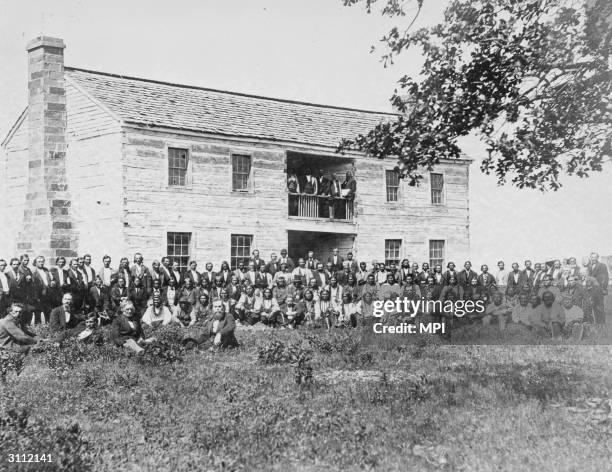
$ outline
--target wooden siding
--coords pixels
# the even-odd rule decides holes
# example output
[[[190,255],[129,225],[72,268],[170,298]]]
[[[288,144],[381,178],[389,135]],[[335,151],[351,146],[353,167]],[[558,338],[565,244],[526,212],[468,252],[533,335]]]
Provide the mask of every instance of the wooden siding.
[[[83,139],[121,132],[119,120],[106,110],[102,106],[72,83],[70,79],[66,79],[66,104],[68,112],[67,121],[67,136],[68,140]]]
[[[282,148],[255,144],[240,144],[226,140],[211,140],[170,133],[163,133],[127,131],[124,143],[124,165],[123,190],[125,198],[124,237],[130,252],[141,251],[150,259],[166,255],[166,233],[171,232],[192,232],[191,256],[201,263],[211,260],[218,268],[221,261],[230,259],[230,234],[249,234],[254,236],[253,248],[258,248],[263,255],[286,245],[286,230],[287,210],[284,167],[285,154]],[[189,149],[190,175],[187,186],[183,188],[168,186],[167,168],[168,164],[167,147],[178,147]],[[249,192],[232,192],[231,187],[231,153],[252,155],[252,184]]]
[[[12,136],[6,143],[0,154],[0,183],[3,195],[3,201],[0,207],[0,258],[6,259],[8,264],[9,258],[18,254],[16,236],[22,229],[28,178],[28,130],[26,117],[17,127]]]
[[[429,239],[444,240],[447,259],[462,260],[469,255],[469,203],[468,199],[469,161],[440,164],[436,171],[444,174],[444,205],[431,205],[430,181],[429,172],[423,171],[424,179],[419,187],[411,187],[405,182],[400,182],[398,202],[386,202],[385,169],[392,169],[395,163],[391,161],[386,162],[375,159],[365,158],[357,161],[357,208],[358,234],[356,245],[359,259],[370,263],[373,259],[384,260],[384,239],[402,239],[402,256],[421,263],[429,259]]]
[[[421,186],[415,189],[401,182],[399,202],[386,204],[384,169],[393,167],[394,161],[383,161],[361,157],[354,160],[358,184],[356,224],[288,219],[285,186],[285,156],[287,151],[305,151],[271,143],[241,141],[176,133],[126,128],[124,143],[124,174],[123,178],[125,235],[127,252],[143,251],[149,259],[166,255],[166,232],[192,232],[191,256],[201,263],[211,261],[216,265],[230,258],[230,234],[253,234],[255,247],[266,260],[271,252],[288,246],[288,231],[315,231],[329,233],[357,234],[354,246],[355,257],[370,263],[373,259],[384,260],[384,239],[403,239],[402,252],[404,256],[414,258],[420,263],[427,260],[429,239],[443,239],[446,243],[446,254],[458,260],[467,256],[469,249],[468,222],[468,162],[442,164],[439,170],[445,174],[445,204],[437,206],[430,204],[429,174]],[[190,177],[185,188],[168,187],[167,182],[167,147],[182,147],[190,150]],[[231,192],[231,153],[249,153],[253,159],[252,187],[248,193]],[[346,160],[337,170],[344,170],[347,166]]]
[[[78,254],[88,253],[92,255],[94,268],[97,270],[104,254],[109,254],[112,258],[113,267],[117,267],[121,256],[125,255],[122,233],[122,210],[123,206],[121,169],[121,132],[90,138],[69,141],[67,156],[67,180],[72,202],[72,223],[78,237]]]

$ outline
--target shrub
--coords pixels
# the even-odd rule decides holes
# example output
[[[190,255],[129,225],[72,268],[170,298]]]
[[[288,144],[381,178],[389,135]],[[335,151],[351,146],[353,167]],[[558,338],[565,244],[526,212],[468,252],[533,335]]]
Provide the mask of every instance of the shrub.
[[[158,340],[145,346],[145,350],[144,354],[136,358],[138,363],[142,365],[160,366],[165,365],[169,365],[183,362],[185,353],[185,348],[180,344],[175,344],[165,341]]]
[[[40,462],[35,465],[37,471],[86,472],[91,471],[93,463],[88,442],[84,439],[79,424],[75,423],[68,426],[51,428],[42,421],[31,418],[28,409],[10,409],[0,414],[0,450],[6,453],[22,454],[26,451],[42,451],[51,457],[51,462]],[[15,463],[9,463],[9,470],[19,472],[32,470],[32,463]],[[3,461],[8,460],[5,455]]]
[[[306,363],[310,361],[312,357],[312,352],[301,347],[301,345],[295,343],[287,345],[282,341],[275,339],[261,346],[258,347],[258,360],[264,364],[288,363],[297,365]]]
[[[24,368],[25,354],[13,351],[8,350],[0,349],[0,382],[5,383],[7,376],[10,372],[14,372],[16,376],[19,376]]]

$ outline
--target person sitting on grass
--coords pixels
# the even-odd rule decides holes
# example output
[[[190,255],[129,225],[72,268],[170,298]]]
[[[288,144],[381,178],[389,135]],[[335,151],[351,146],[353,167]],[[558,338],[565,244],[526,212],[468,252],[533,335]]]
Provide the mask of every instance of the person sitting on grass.
[[[185,296],[181,296],[179,300],[179,305],[175,311],[175,316],[183,326],[193,326],[197,321],[195,312],[192,304],[189,297]]]
[[[22,318],[23,306],[18,303],[12,303],[8,310],[7,314],[4,318],[0,319],[0,349],[4,349],[19,352],[24,354],[28,353],[33,345],[36,345],[38,340],[34,333],[31,332]]]
[[[213,345],[217,347],[238,347],[238,342],[234,334],[235,328],[235,320],[231,313],[227,313],[221,300],[213,300],[212,307],[212,315],[204,325],[203,332],[200,337],[200,344],[204,342],[208,339],[213,338]]]
[[[338,307],[330,298],[330,293],[327,289],[321,290],[320,299],[315,306],[315,323],[324,322],[327,329],[329,330],[335,325],[338,314]]]
[[[91,312],[86,317],[85,321],[72,330],[70,334],[75,337],[77,341],[88,344],[91,343],[101,346],[104,342],[104,337],[98,330],[99,320],[98,316],[95,312]]]
[[[357,327],[358,307],[352,301],[352,297],[350,293],[344,293],[342,297],[342,301],[339,307],[338,312],[338,317],[335,326],[339,328]]]
[[[152,303],[146,310],[142,318],[142,324],[155,328],[159,326],[166,325],[173,323],[180,323],[180,321],[174,316],[169,308],[163,304],[161,296],[155,294],[153,297]]]
[[[565,314],[562,307],[555,300],[554,294],[550,291],[544,291],[542,295],[542,302],[534,311],[530,320],[531,326],[535,329],[537,334],[543,334],[547,332],[552,334],[553,339],[559,339],[561,335],[563,325],[565,324]]]
[[[211,315],[211,305],[209,301],[209,297],[207,293],[202,292],[199,296],[196,304],[194,308],[195,315],[196,319],[196,324],[202,326]]]
[[[303,300],[304,308],[304,323],[307,328],[314,328],[316,325],[316,306],[319,300],[315,300],[313,293],[310,289],[305,291]]]
[[[133,303],[130,300],[122,302],[120,307],[121,313],[112,321],[110,339],[117,346],[122,347],[126,350],[132,351],[139,355],[144,353],[144,349],[142,346],[155,341],[155,338],[145,339],[140,321]]]
[[[520,324],[527,326],[531,325],[530,324],[529,319],[531,309],[529,297],[525,294],[521,294],[518,298],[518,303],[513,306],[512,310],[512,314],[511,319],[513,323]],[[506,290],[514,290],[513,286],[508,286]]]
[[[50,327],[52,331],[59,332],[68,331],[74,328],[83,321],[83,316],[73,308],[73,296],[69,293],[65,293],[62,298],[62,305],[53,309],[50,315]]]
[[[276,300],[273,298],[271,289],[267,288],[263,290],[263,295],[260,299],[256,309],[260,314],[262,323],[268,326],[275,327],[279,322],[280,314],[280,308]]]
[[[499,290],[492,293],[492,300],[486,308],[482,321],[483,326],[486,326],[495,323],[499,324],[499,329],[504,330],[507,322],[511,313],[511,309],[503,300],[503,295]]]
[[[260,313],[258,310],[259,298],[256,294],[254,285],[248,285],[242,295],[236,306],[235,311],[240,321],[248,325],[253,325],[260,320]]]
[[[363,326],[367,324],[371,324],[374,319],[373,313],[374,307],[373,302],[372,293],[368,292],[363,295],[361,300],[358,315],[358,326]]]
[[[305,305],[303,301],[296,303],[292,297],[288,296],[285,300],[284,307],[281,307],[281,319],[282,325],[290,329],[295,329],[302,322],[304,315],[304,311]]]
[[[578,340],[582,339],[583,333],[584,335],[583,328],[584,314],[582,308],[575,305],[571,297],[563,297],[562,303],[565,319],[565,324],[563,328],[563,332]]]

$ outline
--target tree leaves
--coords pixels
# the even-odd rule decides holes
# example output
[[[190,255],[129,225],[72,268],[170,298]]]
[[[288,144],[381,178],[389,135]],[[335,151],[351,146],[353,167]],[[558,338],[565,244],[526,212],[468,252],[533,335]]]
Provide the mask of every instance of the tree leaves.
[[[590,2],[547,0],[451,0],[441,24],[410,31],[414,19],[406,18],[408,28],[394,27],[382,40],[387,50],[380,60],[386,65],[392,63],[394,57],[410,47],[418,47],[425,57],[419,81],[407,75],[400,78],[391,102],[399,115],[394,121],[382,123],[368,133],[340,143],[338,150],[357,149],[379,158],[397,158],[401,176],[416,185],[423,169],[430,170],[443,159],[461,159],[457,139],[474,132],[487,144],[488,156],[481,162],[481,171],[495,174],[499,184],[510,183],[520,188],[559,189],[563,175],[585,177],[602,169],[604,162],[611,160],[612,74],[610,67],[612,52],[612,4],[604,0]],[[380,14],[401,18],[407,13],[406,5],[412,3],[419,13],[422,1],[384,0]],[[345,5],[364,3],[369,13],[377,0],[344,0]]]

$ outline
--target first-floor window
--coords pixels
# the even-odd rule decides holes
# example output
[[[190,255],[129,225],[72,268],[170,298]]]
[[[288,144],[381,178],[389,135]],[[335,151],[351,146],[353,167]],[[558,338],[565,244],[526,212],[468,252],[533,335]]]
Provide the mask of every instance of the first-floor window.
[[[191,233],[179,232],[169,232],[167,235],[167,256],[173,261],[178,261],[181,271],[187,269],[190,258],[190,253]]]
[[[253,240],[253,236],[244,234],[231,234],[231,260],[230,262],[232,270],[236,268],[241,261],[246,265],[248,265],[251,252],[251,248]]]
[[[429,252],[430,268],[434,269],[435,265],[442,265],[443,267],[444,262],[444,258],[445,240],[429,240]]]
[[[398,264],[400,260],[401,244],[402,243],[401,239],[385,239],[385,265],[388,266],[392,263]]]

